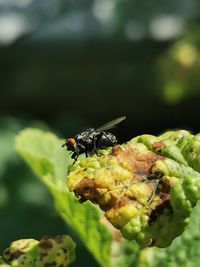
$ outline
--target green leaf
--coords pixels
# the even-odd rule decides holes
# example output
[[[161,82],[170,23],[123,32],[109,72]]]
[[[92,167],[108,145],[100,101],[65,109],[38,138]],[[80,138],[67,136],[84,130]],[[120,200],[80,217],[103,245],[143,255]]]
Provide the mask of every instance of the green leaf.
[[[112,239],[111,235],[105,226],[100,222],[101,216],[100,211],[92,204],[88,202],[84,204],[80,204],[73,194],[68,191],[66,184],[66,178],[68,167],[72,162],[69,154],[65,150],[61,148],[63,141],[57,138],[54,134],[35,129],[30,128],[22,131],[16,138],[16,149],[28,164],[34,172],[47,187],[51,192],[55,200],[56,207],[59,213],[67,224],[77,233],[88,249],[93,255],[101,266],[105,266],[107,267],[111,266],[111,247]]]

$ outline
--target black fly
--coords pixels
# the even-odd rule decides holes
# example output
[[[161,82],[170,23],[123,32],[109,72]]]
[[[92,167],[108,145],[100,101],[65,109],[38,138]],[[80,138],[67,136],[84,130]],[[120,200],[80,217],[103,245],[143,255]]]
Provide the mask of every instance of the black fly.
[[[73,138],[71,138],[67,139],[65,143],[61,146],[63,147],[66,146],[69,151],[73,152],[71,157],[74,159],[74,164],[80,154],[85,153],[86,157],[91,154],[96,153],[99,157],[98,151],[99,149],[103,149],[117,144],[117,138],[111,133],[106,131],[113,128],[117,126],[121,121],[125,120],[126,116],[123,116],[111,121],[96,129],[92,128],[87,129],[82,132],[78,134]]]

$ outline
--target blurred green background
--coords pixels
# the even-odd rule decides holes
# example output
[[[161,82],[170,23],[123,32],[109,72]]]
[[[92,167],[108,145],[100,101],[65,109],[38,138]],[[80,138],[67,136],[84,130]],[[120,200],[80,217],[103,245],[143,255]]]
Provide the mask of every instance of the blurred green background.
[[[196,133],[200,130],[198,120],[200,112],[200,2],[196,0],[142,1],[138,0],[80,0],[74,1],[54,0],[0,0],[0,134],[0,251],[13,240],[25,237],[39,238],[47,234],[57,235],[69,231],[53,209],[53,202],[48,192],[38,181],[14,150],[14,136],[25,127],[31,126],[52,130],[62,138],[73,135],[89,126],[96,126],[122,115],[126,115],[128,119],[114,131],[121,142],[129,140],[133,136],[144,133],[157,134],[169,129],[183,128]],[[84,254],[84,264],[96,264],[80,242],[78,253]],[[71,233],[78,243],[78,237]]]

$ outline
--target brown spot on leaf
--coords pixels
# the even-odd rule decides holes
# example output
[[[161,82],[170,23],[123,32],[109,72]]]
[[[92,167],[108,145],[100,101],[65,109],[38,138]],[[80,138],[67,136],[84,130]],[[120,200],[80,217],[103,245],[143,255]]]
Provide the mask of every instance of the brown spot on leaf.
[[[133,174],[133,180],[136,181],[140,181],[146,176],[149,174],[153,166],[158,159],[162,159],[163,157],[156,155],[154,152],[148,151],[144,153],[140,153],[130,145],[127,145],[125,150],[124,150],[119,146],[121,145],[117,145],[113,147],[113,159],[117,159],[120,165],[126,162]]]
[[[118,189],[112,191],[108,191],[109,195],[109,199],[105,199],[102,197],[99,201],[98,203],[102,210],[105,211],[106,211],[114,207],[119,208],[120,208],[126,205],[130,202],[130,200],[129,198],[124,196],[124,194],[123,189],[117,190]]]
[[[61,244],[63,242],[64,238],[62,235],[57,235],[59,236],[57,236],[50,238],[54,240],[59,244]]]
[[[154,173],[149,173],[149,175],[147,177],[148,180],[160,180],[163,176],[164,174],[160,171],[156,170],[158,171],[152,172]]]
[[[5,255],[9,257],[9,258],[6,257],[8,261],[11,261],[15,259],[18,259],[20,256],[25,254],[25,252],[18,250],[14,250],[11,248],[9,249],[7,249],[4,253]]]
[[[99,198],[101,195],[98,188],[97,187],[95,180],[87,178],[83,178],[77,185],[74,191],[76,195],[81,197],[82,202],[86,200],[89,200],[95,203],[98,203]]]
[[[159,201],[155,207],[151,210],[149,210],[150,224],[154,221],[155,221],[158,215],[163,212],[163,210],[167,208],[167,209],[171,210],[170,197],[171,196],[167,193],[160,192],[159,194],[160,198]]]
[[[62,248],[63,252],[66,254],[67,253],[67,249],[66,248]]]
[[[130,204],[130,201],[128,197],[126,197],[122,196],[119,200],[117,204],[117,208],[120,208],[128,204],[129,202]]]
[[[152,144],[154,150],[158,152],[165,147],[166,147],[166,145],[164,141],[162,140],[160,141],[154,142],[153,145]]]
[[[53,246],[52,242],[49,240],[41,240],[39,244],[39,248],[40,247],[44,249],[48,249],[47,250],[52,248]]]
[[[173,180],[173,179],[170,179],[162,181],[162,185],[163,187],[162,192],[169,193],[170,192],[170,188],[175,185],[176,181]]]

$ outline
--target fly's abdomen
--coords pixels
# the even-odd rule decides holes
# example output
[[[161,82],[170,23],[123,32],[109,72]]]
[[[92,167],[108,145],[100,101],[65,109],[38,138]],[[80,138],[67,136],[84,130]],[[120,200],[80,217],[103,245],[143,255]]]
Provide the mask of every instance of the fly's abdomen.
[[[113,146],[117,144],[117,140],[115,136],[113,134],[106,132],[104,132],[101,137],[98,141],[98,147],[101,148],[106,148],[110,146]]]

